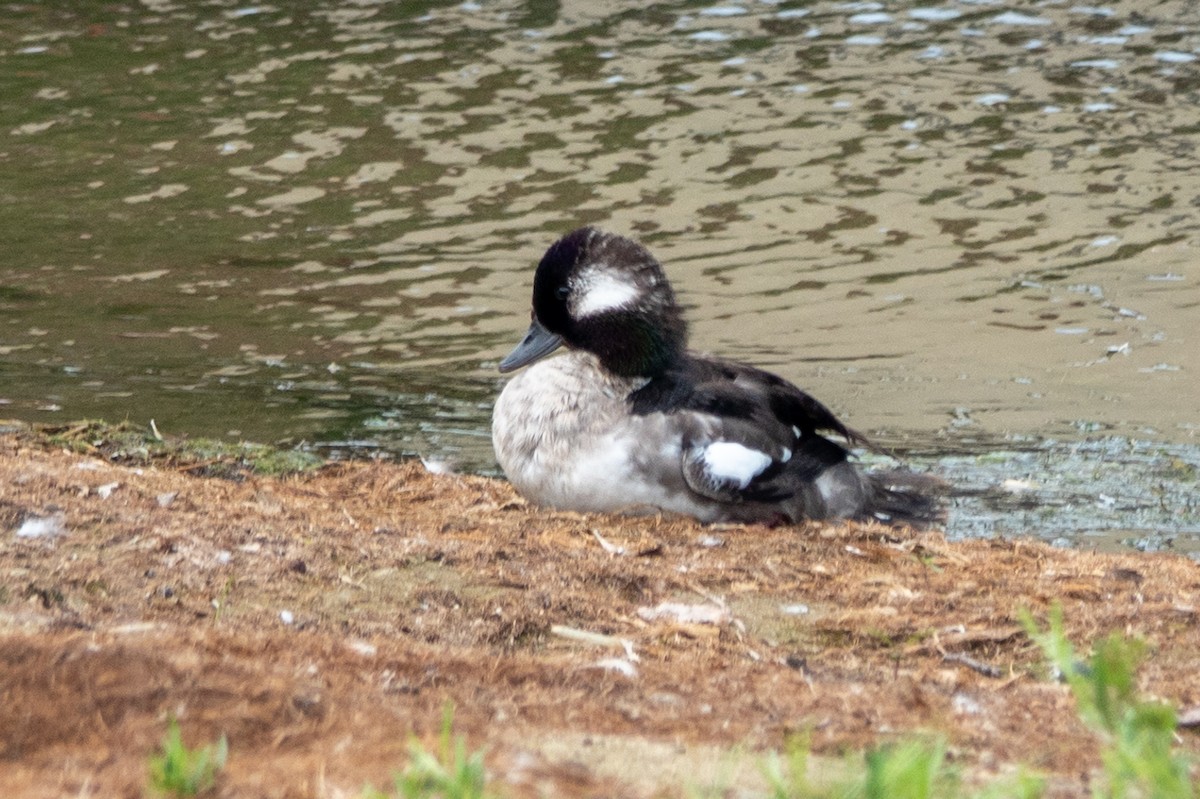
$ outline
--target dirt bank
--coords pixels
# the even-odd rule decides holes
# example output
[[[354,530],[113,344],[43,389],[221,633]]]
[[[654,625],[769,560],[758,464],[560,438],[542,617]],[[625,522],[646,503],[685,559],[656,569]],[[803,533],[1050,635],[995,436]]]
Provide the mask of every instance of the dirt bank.
[[[1094,739],[1076,718],[1065,687],[1038,678],[1040,658],[1015,621],[1022,606],[1039,615],[1061,600],[1072,639],[1081,644],[1115,630],[1142,637],[1151,645],[1140,687],[1185,709],[1200,704],[1199,565],[1179,557],[1065,551],[1019,540],[949,544],[936,534],[904,535],[871,526],[705,527],[680,519],[630,519],[548,512],[527,507],[502,481],[428,474],[420,464],[336,464],[289,478],[196,476],[196,465],[122,466],[101,452],[66,452],[25,431],[0,436],[0,796],[141,796],[147,758],[175,713],[190,742],[227,734],[231,753],[220,796],[355,796],[366,781],[381,785],[403,761],[409,735],[435,732],[448,699],[471,746],[487,748],[490,772],[519,794],[636,795],[739,777],[728,751],[780,747],[791,731],[811,729],[814,748],[826,754],[927,730],[947,736],[953,757],[982,775],[1023,763],[1053,775],[1054,795],[1082,795],[1097,754]],[[1198,751],[1197,734],[1184,730],[1183,744]]]

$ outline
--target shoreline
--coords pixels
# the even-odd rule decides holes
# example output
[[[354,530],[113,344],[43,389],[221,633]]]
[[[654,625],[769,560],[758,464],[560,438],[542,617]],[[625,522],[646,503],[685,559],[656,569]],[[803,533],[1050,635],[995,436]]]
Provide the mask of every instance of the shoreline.
[[[430,474],[417,462],[340,462],[277,478],[248,470],[217,478],[168,456],[144,466],[115,464],[100,446],[80,454],[27,429],[0,434],[0,659],[5,701],[0,792],[7,796],[138,794],[169,714],[176,714],[188,740],[229,739],[230,755],[219,796],[357,795],[365,783],[382,784],[405,762],[409,735],[435,736],[447,701],[455,706],[455,728],[488,754],[489,773],[517,796],[548,785],[561,796],[648,795],[687,788],[655,774],[704,776],[719,752],[781,750],[791,734],[808,730],[814,753],[826,755],[916,736],[940,734],[971,775],[1007,773],[1020,764],[1049,775],[1048,796],[1086,795],[1086,775],[1100,766],[1095,738],[1077,719],[1067,687],[1045,680],[1040,654],[1016,621],[1022,607],[1041,620],[1056,601],[1064,607],[1067,633],[1079,650],[1113,631],[1148,643],[1137,688],[1184,711],[1200,704],[1200,675],[1194,667],[1200,606],[1200,565],[1179,555],[1069,551],[1018,538],[948,543],[939,533],[906,533],[875,525],[703,526],[686,519],[565,513],[531,508],[500,479]],[[639,769],[628,754],[652,743],[653,761]],[[49,520],[42,535],[17,535],[32,518]],[[1181,728],[1182,748],[1200,752],[1200,735]]]

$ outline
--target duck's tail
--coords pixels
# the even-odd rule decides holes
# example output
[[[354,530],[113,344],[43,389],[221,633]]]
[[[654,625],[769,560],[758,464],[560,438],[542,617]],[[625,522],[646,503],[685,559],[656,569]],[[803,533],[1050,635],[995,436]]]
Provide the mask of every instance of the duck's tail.
[[[946,523],[945,497],[948,487],[946,483],[935,476],[902,470],[876,471],[866,475],[869,495],[862,513],[862,519],[872,519],[891,525],[907,525],[921,530]]]

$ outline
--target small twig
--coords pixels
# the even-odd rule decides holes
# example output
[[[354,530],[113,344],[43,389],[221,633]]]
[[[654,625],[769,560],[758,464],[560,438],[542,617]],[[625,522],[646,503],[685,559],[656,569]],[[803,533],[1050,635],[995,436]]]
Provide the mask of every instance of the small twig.
[[[693,581],[688,580],[683,583],[688,589],[724,610],[728,609],[725,599],[706,590]]]
[[[550,626],[550,632],[555,635],[578,642],[592,645],[612,647],[619,647],[623,649],[629,661],[636,662],[640,660],[633,647],[633,642],[628,639],[562,625],[555,624]]]
[[[948,653],[942,652],[943,661],[963,665],[987,677],[997,679],[1003,676],[1003,671],[999,668],[983,662],[961,653]]]
[[[600,646],[611,646],[616,647],[621,646],[622,639],[614,636],[559,624],[552,624],[549,631],[555,635],[575,641]]]

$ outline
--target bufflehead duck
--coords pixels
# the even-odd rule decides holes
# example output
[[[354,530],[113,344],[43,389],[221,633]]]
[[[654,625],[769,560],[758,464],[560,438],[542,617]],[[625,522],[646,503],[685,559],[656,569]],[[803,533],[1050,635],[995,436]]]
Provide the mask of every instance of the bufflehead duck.
[[[493,443],[499,463],[518,492],[536,504],[567,510],[640,513],[662,511],[686,514],[705,522],[797,522],[807,519],[871,519],[922,526],[938,518],[937,502],[921,493],[922,476],[861,473],[850,460],[847,447],[821,434],[831,432],[849,444],[866,444],[865,438],[842,423],[824,405],[780,377],[747,365],[692,353],[686,349],[686,327],[673,291],[658,261],[640,243],[586,226],[558,239],[541,259],[534,276],[531,325],[522,342],[498,365],[502,374],[533,364],[508,382],[494,406]],[[565,343],[567,354],[541,360]]]

